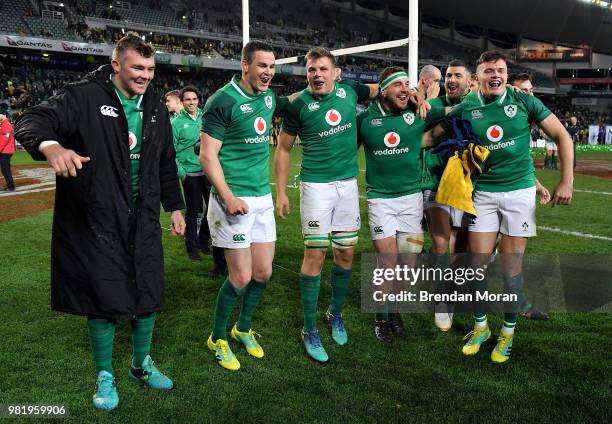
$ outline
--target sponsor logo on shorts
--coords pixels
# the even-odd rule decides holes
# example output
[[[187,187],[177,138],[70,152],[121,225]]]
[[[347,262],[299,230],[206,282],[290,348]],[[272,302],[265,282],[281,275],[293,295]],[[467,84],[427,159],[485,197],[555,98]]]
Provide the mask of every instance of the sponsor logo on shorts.
[[[320,107],[319,103],[317,102],[312,102],[307,106],[310,112],[313,112],[319,109]]]
[[[326,112],[325,117],[326,122],[331,126],[336,126],[340,123],[342,118],[341,113],[334,109],[330,109],[330,110]]]
[[[476,223],[476,219],[477,218],[474,217],[470,218],[469,224],[471,225],[475,225]]]
[[[310,220],[312,221],[308,221],[308,227],[311,228],[318,228],[320,227],[319,222],[318,220]]]
[[[267,128],[267,124],[265,120],[261,117],[257,117],[254,122],[254,128],[255,130],[258,135],[262,135],[266,132]]]
[[[253,110],[250,104],[243,104],[241,105],[240,106],[240,110],[244,113],[251,113]]]
[[[483,118],[483,111],[478,109],[472,111],[471,114],[472,119],[478,119]]]
[[[234,234],[232,238],[234,242],[244,242],[245,240],[245,234]]]
[[[529,227],[529,224],[525,221],[522,225],[523,231],[527,231]]]
[[[104,105],[100,107],[100,112],[103,116],[107,116],[115,118],[119,116],[119,115],[116,108],[111,106],[105,105]]]
[[[382,126],[382,119],[376,118],[371,120],[371,126],[374,127],[378,127]]]
[[[346,92],[344,88],[339,88],[336,92],[337,97],[342,98],[342,99],[346,98]]]
[[[272,107],[272,97],[268,95],[268,96],[265,97],[265,104],[268,109],[271,109]]]
[[[404,120],[408,125],[412,125],[413,124],[415,120],[415,117],[414,113],[410,112],[408,112],[402,115]]]
[[[382,234],[383,232],[383,227],[381,226],[375,226],[373,230],[375,234]]]
[[[517,106],[515,105],[508,105],[504,107],[504,111],[506,115],[510,118],[512,118],[516,115],[517,111]]]
[[[502,127],[498,125],[492,125],[487,129],[486,134],[487,138],[491,141],[493,142],[497,142],[501,140],[503,138],[504,132]]]

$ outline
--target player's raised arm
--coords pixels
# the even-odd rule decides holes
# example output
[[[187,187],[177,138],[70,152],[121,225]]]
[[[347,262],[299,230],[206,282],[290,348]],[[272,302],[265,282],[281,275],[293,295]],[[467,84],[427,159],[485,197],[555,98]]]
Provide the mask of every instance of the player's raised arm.
[[[573,164],[574,156],[572,140],[569,134],[563,125],[555,115],[551,114],[537,125],[559,146],[559,154],[561,162],[561,179],[553,192],[551,204],[553,208],[557,204],[570,204],[573,193]]]
[[[287,133],[283,130],[281,130],[275,156],[275,160],[276,190],[277,194],[276,203],[276,209],[278,216],[282,219],[286,219],[288,214],[290,213],[290,207],[288,198],[286,194],[286,187],[288,178],[290,162],[290,152],[293,146],[296,137]]]
[[[216,189],[225,206],[227,213],[231,215],[242,215],[248,213],[248,205],[242,200],[236,197],[231,191],[225,179],[224,173],[218,158],[218,154],[222,146],[222,142],[212,137],[203,131],[201,134],[201,145],[199,159],[204,171],[211,183]]]

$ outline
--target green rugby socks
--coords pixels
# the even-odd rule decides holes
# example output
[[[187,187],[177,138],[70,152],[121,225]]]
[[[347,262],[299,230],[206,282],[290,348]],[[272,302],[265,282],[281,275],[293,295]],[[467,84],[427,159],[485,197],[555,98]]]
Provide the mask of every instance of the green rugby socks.
[[[320,289],[320,283],[321,279],[320,275],[314,276],[310,276],[300,273],[299,279],[300,291],[304,317],[304,331],[309,332],[317,328],[316,320],[318,296]]]
[[[243,332],[247,332],[251,329],[252,317],[262,297],[267,285],[266,283],[260,282],[252,279],[245,290],[242,300],[240,313],[237,324],[238,331]]]
[[[133,354],[132,365],[133,368],[140,368],[146,356],[150,354],[151,346],[151,341],[156,317],[156,313],[150,313],[152,314],[145,315],[131,321]]]
[[[89,317],[87,322],[89,335],[95,363],[96,367],[96,374],[103,370],[113,374],[112,363],[112,358],[113,344],[115,332],[115,322],[110,320],[104,319],[93,318]]]
[[[244,289],[237,289],[230,281],[228,276],[221,286],[218,293],[215,309],[214,322],[212,336],[212,341],[215,342],[219,339],[227,340],[227,322],[238,298],[242,293]]]
[[[343,306],[345,301],[346,293],[351,279],[352,269],[345,269],[334,263],[331,270],[332,273],[331,278],[332,293],[330,313],[337,316],[341,315]]]

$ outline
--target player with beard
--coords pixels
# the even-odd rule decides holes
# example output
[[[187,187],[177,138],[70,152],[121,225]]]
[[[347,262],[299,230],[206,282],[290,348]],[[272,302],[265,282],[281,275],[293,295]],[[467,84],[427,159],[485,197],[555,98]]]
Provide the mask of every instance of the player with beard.
[[[425,214],[432,241],[432,267],[443,269],[448,268],[450,261],[450,255],[467,251],[467,218],[461,210],[435,202],[436,192],[447,162],[430,150],[425,150],[423,154],[423,179],[422,184]],[[449,63],[446,71],[444,84],[446,95],[430,100],[431,107],[452,107],[460,103],[469,90],[468,86],[471,74],[467,67],[466,63],[461,60],[454,60]],[[446,332],[451,328],[453,319],[452,306],[445,303],[439,303],[434,306],[435,310],[434,319],[435,324],[441,331]],[[440,293],[445,292],[447,288],[444,281],[437,281],[435,289]]]
[[[342,309],[351,277],[354,247],[357,243],[360,224],[359,197],[356,177],[358,173],[357,147],[356,108],[357,102],[373,98],[378,92],[378,85],[367,85],[348,80],[338,80],[340,73],[333,55],[324,48],[312,48],[306,55],[308,88],[299,93],[289,107],[281,132],[275,160],[277,183],[277,213],[284,220],[289,212],[289,202],[286,192],[290,161],[290,151],[293,146],[296,136],[300,137],[303,154],[301,170],[300,211],[305,250],[299,281],[304,317],[302,336],[307,355],[320,362],[328,362],[328,355],[322,345],[316,322],[317,304],[321,280],[321,273],[327,249],[331,241],[334,259],[331,278],[332,298],[326,313],[333,340],[340,345],[346,345],[348,338],[342,315]],[[420,105],[422,110],[429,105]]]
[[[264,357],[264,351],[255,338],[256,333],[251,328],[252,317],[272,274],[272,264],[275,248],[276,232],[273,203],[269,183],[269,135],[274,113],[281,114],[288,103],[288,98],[278,98],[269,86],[275,72],[275,55],[272,47],[262,42],[254,41],[246,44],[242,51],[242,76],[234,76],[232,80],[209,98],[204,108],[201,141],[200,160],[205,173],[213,185],[207,215],[213,246],[224,248],[229,275],[219,289],[215,310],[213,331],[206,343],[221,366],[230,370],[239,370],[240,364],[228,344],[226,330],[228,320],[238,298],[242,295],[242,300],[239,318],[231,331],[232,338],[243,344],[249,354],[257,358]]]
[[[366,160],[366,186],[370,232],[377,255],[379,266],[393,270],[398,263],[411,267],[415,267],[417,256],[423,249],[423,197],[421,193],[421,158],[422,138],[425,128],[442,119],[445,113],[445,107],[432,108],[424,121],[420,118],[417,110],[408,100],[410,89],[408,76],[403,67],[389,67],[382,71],[379,80],[380,94],[368,109],[357,117],[358,141],[364,148]],[[392,342],[394,333],[398,334],[403,326],[399,313],[389,313],[389,306],[385,301],[377,305],[376,321],[374,331],[379,340],[388,343]],[[385,292],[392,290],[393,281],[385,281]]]
[[[486,51],[478,59],[477,73],[480,86],[478,93],[466,97],[451,113],[448,117],[458,117],[471,123],[473,134],[491,151],[488,159],[489,169],[477,179],[472,199],[478,215],[469,224],[469,246],[472,253],[472,266],[485,270],[495,247],[497,235],[501,233],[502,266],[505,294],[519,294],[523,285],[522,259],[529,237],[535,236],[535,203],[536,187],[533,163],[530,153],[530,123],[534,122],[559,145],[562,163],[562,175],[551,200],[552,206],[571,203],[573,188],[572,149],[569,135],[559,120],[535,97],[507,88],[507,63],[504,55],[496,51]],[[491,357],[494,362],[501,363],[509,360],[518,310],[518,301],[505,305],[504,323]],[[484,302],[474,302],[474,329],[466,335],[467,341],[463,347],[464,355],[475,355],[490,336]],[[450,131],[450,126],[448,122],[434,128],[425,135],[426,140],[439,138]],[[484,292],[486,288],[486,278],[475,286],[476,292]]]

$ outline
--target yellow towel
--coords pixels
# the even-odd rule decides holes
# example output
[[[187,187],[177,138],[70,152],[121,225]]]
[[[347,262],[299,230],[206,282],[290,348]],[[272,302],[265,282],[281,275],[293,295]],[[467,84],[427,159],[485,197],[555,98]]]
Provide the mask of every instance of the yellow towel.
[[[471,176],[475,171],[482,173],[484,164],[490,152],[486,147],[472,143],[470,143],[459,159],[459,152],[455,152],[453,156],[449,158],[439,184],[435,199],[437,203],[448,205],[468,213],[474,216],[477,215],[472,201],[473,185]]]

